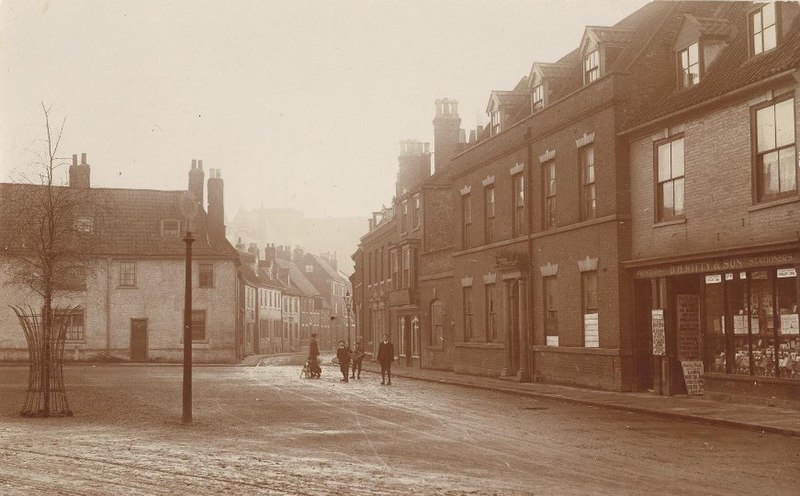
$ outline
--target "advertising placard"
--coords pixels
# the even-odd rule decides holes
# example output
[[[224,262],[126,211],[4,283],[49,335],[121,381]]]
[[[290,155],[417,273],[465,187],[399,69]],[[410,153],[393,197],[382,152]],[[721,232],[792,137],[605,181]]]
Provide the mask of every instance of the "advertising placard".
[[[664,356],[666,352],[665,349],[665,334],[664,313],[664,309],[653,309],[651,312],[651,323],[653,347],[653,355],[660,356]]]

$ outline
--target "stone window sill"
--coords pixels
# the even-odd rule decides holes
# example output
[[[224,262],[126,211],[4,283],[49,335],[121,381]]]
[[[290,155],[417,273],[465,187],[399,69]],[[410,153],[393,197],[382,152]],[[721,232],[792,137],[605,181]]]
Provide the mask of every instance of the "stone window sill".
[[[773,200],[761,203],[748,207],[748,211],[752,212],[784,205],[800,201],[800,196],[796,196],[789,197]]]
[[[684,217],[680,217],[682,218],[673,219],[666,221],[658,222],[653,224],[652,227],[655,228],[685,224],[687,219]]]

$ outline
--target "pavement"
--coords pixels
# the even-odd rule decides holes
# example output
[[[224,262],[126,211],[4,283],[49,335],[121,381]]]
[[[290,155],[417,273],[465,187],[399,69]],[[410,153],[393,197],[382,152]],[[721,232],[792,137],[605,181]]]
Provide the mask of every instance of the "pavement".
[[[650,393],[615,392],[539,383],[520,383],[513,380],[458,374],[452,372],[408,367],[395,361],[392,367],[393,376],[397,377],[477,389],[497,391],[535,398],[547,398],[569,403],[645,414],[660,417],[732,427],[763,433],[767,432],[790,436],[800,437],[800,411],[773,407],[723,402],[690,395],[661,396]],[[363,370],[380,374],[380,368],[378,363],[364,360]]]

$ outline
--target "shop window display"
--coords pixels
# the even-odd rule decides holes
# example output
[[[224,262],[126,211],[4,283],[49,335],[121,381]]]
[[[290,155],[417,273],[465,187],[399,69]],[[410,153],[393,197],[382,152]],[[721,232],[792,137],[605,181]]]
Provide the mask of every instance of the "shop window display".
[[[800,379],[800,327],[798,323],[798,294],[795,268],[777,268],[777,269],[747,271],[706,276],[705,298],[707,367],[711,372],[755,376]]]

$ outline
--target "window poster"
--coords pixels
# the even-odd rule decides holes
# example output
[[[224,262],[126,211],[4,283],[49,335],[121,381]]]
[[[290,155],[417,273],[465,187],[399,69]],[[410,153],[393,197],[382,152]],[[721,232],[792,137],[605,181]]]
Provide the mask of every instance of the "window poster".
[[[588,314],[584,314],[584,327],[585,347],[599,347],[599,336],[598,313],[590,313]]]
[[[782,314],[780,317],[780,330],[781,334],[786,335],[796,335],[800,334],[800,320],[798,314]]]
[[[559,346],[559,337],[557,336],[547,336],[546,338],[546,342],[547,346],[552,346],[556,347]]]

